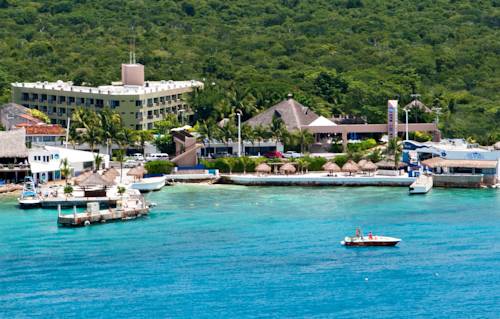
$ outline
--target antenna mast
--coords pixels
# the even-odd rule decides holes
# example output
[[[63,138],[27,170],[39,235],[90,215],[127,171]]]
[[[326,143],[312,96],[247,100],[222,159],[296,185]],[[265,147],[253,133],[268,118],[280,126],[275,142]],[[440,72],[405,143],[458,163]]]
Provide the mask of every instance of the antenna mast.
[[[129,56],[129,62],[130,64],[134,64],[136,63],[135,46],[135,37],[134,26],[132,26],[131,29],[132,33],[132,37],[130,41]]]

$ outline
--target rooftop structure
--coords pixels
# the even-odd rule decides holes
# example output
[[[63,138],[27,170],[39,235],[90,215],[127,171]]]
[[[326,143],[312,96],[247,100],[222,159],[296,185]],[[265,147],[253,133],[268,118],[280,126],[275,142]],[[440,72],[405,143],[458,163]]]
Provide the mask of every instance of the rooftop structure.
[[[289,131],[299,130],[304,126],[308,125],[318,118],[318,115],[309,108],[304,106],[289,96],[289,98],[273,106],[248,120],[245,123],[253,127],[260,125],[265,126],[271,125],[273,118],[276,117],[281,118]]]
[[[12,101],[29,108],[37,109],[47,114],[53,123],[65,126],[74,109],[80,107],[93,109],[98,111],[106,107],[113,109],[121,115],[125,126],[135,129],[151,129],[156,121],[162,120],[165,115],[169,113],[177,114],[183,112],[189,111],[185,95],[197,88],[203,88],[203,83],[195,80],[185,81],[144,81],[144,67],[139,64],[122,64],[122,82],[94,87],[75,85],[71,82],[58,81],[52,82],[11,83]]]

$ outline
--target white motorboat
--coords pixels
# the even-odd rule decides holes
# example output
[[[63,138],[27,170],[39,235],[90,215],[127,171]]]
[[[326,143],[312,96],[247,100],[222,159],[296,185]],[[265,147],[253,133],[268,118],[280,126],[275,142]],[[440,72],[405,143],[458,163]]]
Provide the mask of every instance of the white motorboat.
[[[34,182],[32,177],[28,176],[24,179],[23,189],[21,195],[18,199],[19,204],[22,208],[26,208],[35,207],[41,204],[41,200],[37,192],[37,190]]]
[[[161,176],[157,177],[149,177],[143,178],[138,181],[133,182],[130,187],[131,189],[135,189],[140,191],[143,192],[156,191],[161,189],[166,183],[166,176]]]
[[[348,246],[358,247],[377,246],[394,246],[398,244],[402,239],[391,237],[374,235],[370,232],[368,236],[364,236],[359,228],[356,231],[356,235],[352,237],[345,237],[343,241],[340,241],[341,245]]]
[[[431,176],[423,175],[421,175],[421,176],[417,178],[417,180],[410,185],[409,190],[409,194],[425,194],[431,190],[433,186],[433,180]]]

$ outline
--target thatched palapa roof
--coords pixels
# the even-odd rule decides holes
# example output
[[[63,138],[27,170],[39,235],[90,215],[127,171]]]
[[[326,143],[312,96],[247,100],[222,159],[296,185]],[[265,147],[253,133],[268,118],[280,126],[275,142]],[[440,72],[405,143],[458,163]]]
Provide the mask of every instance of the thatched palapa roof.
[[[270,173],[272,169],[271,168],[270,166],[264,163],[260,163],[255,169],[256,172],[261,173]]]
[[[90,176],[93,173],[90,171],[86,171],[82,173],[81,174],[74,178],[74,182],[77,186],[78,185]]]
[[[132,176],[142,178],[142,177],[146,172],[145,168],[142,166],[138,166],[129,170],[127,173],[128,176]]]
[[[264,126],[268,126],[272,123],[273,117],[281,118],[289,131],[298,130],[303,126],[308,125],[318,118],[318,115],[292,98],[287,99],[273,106],[248,120],[245,123],[253,127],[260,125]]]
[[[431,168],[441,167],[454,168],[471,168],[486,169],[497,168],[497,161],[489,160],[454,160],[444,159],[439,157],[435,157],[430,159],[422,161],[422,164]]]
[[[377,170],[378,168],[379,167],[372,162],[368,160],[369,161],[365,161],[361,167],[361,168],[363,171],[372,172]]]
[[[110,186],[114,185],[114,181],[112,181],[101,175],[97,173],[93,173],[90,175],[85,179],[81,182],[80,181],[79,186]]]
[[[346,172],[353,173],[360,171],[360,169],[359,167],[354,161],[350,160],[342,166],[342,171]]]
[[[368,160],[362,159],[356,164],[361,168],[368,162],[366,161]]]
[[[290,174],[290,173],[292,174],[296,172],[296,169],[294,165],[290,163],[287,163],[283,165],[279,169],[281,173]]]
[[[25,144],[26,142],[26,137],[25,128],[20,128],[22,129],[18,129],[2,132],[0,132],[0,158],[24,158],[28,157],[28,151]]]
[[[331,172],[329,173],[336,172],[340,172],[341,170],[341,169],[336,163],[330,162],[328,162],[324,164],[322,168],[326,171]]]
[[[374,164],[380,169],[395,169],[395,162],[391,160],[383,160],[376,163]],[[407,164],[403,162],[399,162],[398,165],[398,169],[399,169],[407,167]]]

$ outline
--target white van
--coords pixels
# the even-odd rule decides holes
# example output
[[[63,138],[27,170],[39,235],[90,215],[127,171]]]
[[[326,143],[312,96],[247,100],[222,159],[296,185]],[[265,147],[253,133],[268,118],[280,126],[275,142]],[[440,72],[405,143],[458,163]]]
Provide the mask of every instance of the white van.
[[[134,153],[132,156],[133,159],[137,161],[144,161],[144,157],[143,154],[139,153]]]
[[[153,153],[146,157],[148,161],[159,160],[167,160],[169,159],[169,155],[166,153]]]

